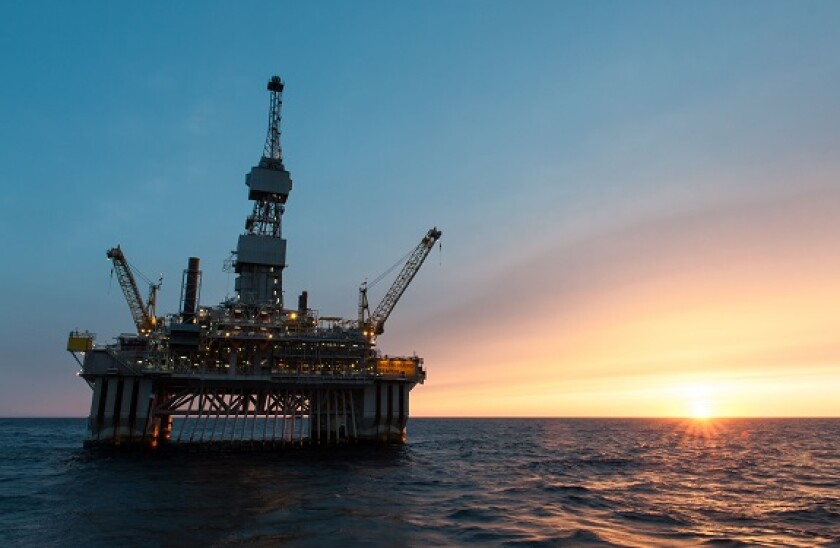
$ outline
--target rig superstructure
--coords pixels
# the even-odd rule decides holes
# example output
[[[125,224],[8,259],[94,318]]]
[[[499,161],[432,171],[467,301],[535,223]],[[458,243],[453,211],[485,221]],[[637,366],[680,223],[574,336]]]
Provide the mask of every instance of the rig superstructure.
[[[200,306],[201,271],[199,258],[191,257],[183,274],[179,313],[157,318],[154,305],[162,279],[150,284],[150,295],[144,303],[126,256],[120,246],[107,250],[138,331],[120,336],[115,344],[99,345],[90,332],[71,331],[67,347],[81,366],[79,374],[93,390],[86,445],[148,447],[183,446],[268,448],[308,444],[341,444],[351,442],[405,443],[410,390],[426,378],[422,357],[384,357],[376,347],[376,336],[383,333],[386,320],[442,233],[436,227],[428,231],[408,257],[391,288],[371,314],[367,304],[367,283],[360,287],[358,320],[321,316],[308,306],[307,291],[301,292],[296,308],[287,308],[283,302],[282,273],[286,265],[286,244],[281,231],[285,203],[292,189],[292,179],[284,165],[280,139],[283,81],[276,75],[269,80],[270,103],[268,133],[262,157],[245,178],[253,208],[227,267],[236,273],[235,296],[215,306]]]

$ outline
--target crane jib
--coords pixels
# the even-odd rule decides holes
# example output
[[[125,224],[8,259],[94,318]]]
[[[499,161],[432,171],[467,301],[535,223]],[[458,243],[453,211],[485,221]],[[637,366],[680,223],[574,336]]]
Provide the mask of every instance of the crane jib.
[[[443,233],[435,227],[430,229],[418,245],[411,253],[405,264],[394,282],[370,317],[370,325],[374,334],[378,335],[384,333],[384,325],[399,300],[419,270],[434,245]]]
[[[148,333],[155,324],[155,320],[149,313],[150,307],[148,308],[144,303],[135,279],[123,252],[119,246],[118,246],[107,251],[106,255],[113,263],[118,280],[123,292],[139,334]],[[152,295],[150,295],[150,301],[154,300],[156,288],[153,287]]]

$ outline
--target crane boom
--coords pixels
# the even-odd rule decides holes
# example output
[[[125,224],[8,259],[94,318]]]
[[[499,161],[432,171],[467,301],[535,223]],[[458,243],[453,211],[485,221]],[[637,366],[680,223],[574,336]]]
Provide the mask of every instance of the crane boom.
[[[129,306],[131,314],[139,333],[148,333],[155,326],[156,320],[154,316],[154,303],[159,285],[152,284],[148,308],[144,304],[134,276],[122,250],[119,245],[107,251],[107,256],[113,263],[119,283]]]
[[[412,251],[399,274],[388,291],[367,321],[364,320],[364,312],[367,308],[367,285],[363,284],[360,290],[360,311],[362,315],[362,323],[365,324],[371,334],[379,335],[384,332],[384,325],[399,300],[419,270],[434,245],[443,233],[435,227],[428,231],[416,248]]]

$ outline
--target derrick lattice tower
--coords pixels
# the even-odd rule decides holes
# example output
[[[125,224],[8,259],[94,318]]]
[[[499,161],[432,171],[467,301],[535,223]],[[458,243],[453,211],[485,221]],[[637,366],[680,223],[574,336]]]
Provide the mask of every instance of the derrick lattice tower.
[[[285,203],[292,188],[292,181],[289,173],[284,167],[280,139],[280,130],[283,83],[278,75],[269,80],[267,87],[270,94],[268,133],[262,157],[246,176],[246,184],[248,188],[248,199],[253,201],[253,210],[246,220],[245,231],[239,238],[236,252],[235,271],[238,275],[235,287],[240,303],[283,308],[282,271],[285,266],[286,240],[282,238],[282,218]]]

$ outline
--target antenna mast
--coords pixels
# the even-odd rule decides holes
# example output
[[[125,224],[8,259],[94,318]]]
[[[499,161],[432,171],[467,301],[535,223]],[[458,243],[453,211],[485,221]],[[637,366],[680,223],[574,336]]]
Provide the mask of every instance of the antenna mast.
[[[266,88],[271,92],[270,101],[268,133],[264,149],[263,158],[261,162],[261,167],[271,167],[283,169],[283,163],[282,150],[280,140],[281,134],[280,127],[281,121],[282,93],[284,88],[284,84],[279,76],[274,75],[269,81]]]

